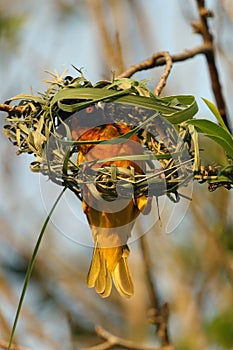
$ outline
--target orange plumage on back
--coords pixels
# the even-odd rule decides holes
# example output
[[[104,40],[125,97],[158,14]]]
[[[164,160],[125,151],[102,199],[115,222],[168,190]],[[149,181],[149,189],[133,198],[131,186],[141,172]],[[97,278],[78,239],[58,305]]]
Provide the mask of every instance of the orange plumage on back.
[[[105,297],[109,296],[111,292],[113,279],[117,291],[123,296],[128,297],[133,296],[134,288],[128,265],[129,250],[127,243],[136,218],[145,207],[147,203],[147,197],[135,198],[133,194],[130,198],[125,199],[119,198],[113,201],[106,201],[98,194],[94,184],[84,184],[82,188],[83,206],[83,210],[87,217],[89,223],[92,230],[92,234],[95,245],[91,264],[87,278],[87,283],[89,287],[95,287],[96,291],[100,296]],[[78,164],[85,162],[100,160],[119,156],[123,157],[127,155],[143,154],[143,148],[137,135],[133,135],[129,140],[124,140],[111,144],[105,142],[98,144],[86,144],[80,145],[78,157]],[[75,121],[75,128],[72,129],[72,135],[75,140],[79,141],[104,140],[115,139],[131,130],[126,124],[105,124],[98,126],[84,128],[79,126],[78,121]],[[136,174],[143,174],[145,170],[145,161],[139,161],[135,162],[124,160],[109,161],[97,163],[93,162],[90,168],[98,168],[114,164],[120,168],[126,168],[133,167]],[[90,162],[88,166],[84,164],[84,168],[90,166]]]

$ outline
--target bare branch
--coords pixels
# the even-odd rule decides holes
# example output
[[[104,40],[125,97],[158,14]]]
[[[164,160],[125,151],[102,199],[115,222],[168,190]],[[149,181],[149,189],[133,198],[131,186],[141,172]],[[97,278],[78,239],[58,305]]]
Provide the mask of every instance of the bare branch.
[[[97,325],[96,329],[96,333],[102,338],[106,340],[107,341],[98,345],[87,348],[84,350],[105,350],[110,349],[116,345],[121,347],[133,350],[173,350],[175,349],[171,346],[159,347],[148,347],[134,343],[133,341],[127,340],[114,335],[107,331],[103,328]]]
[[[138,64],[132,66],[126,71],[119,75],[117,78],[129,77],[133,75],[134,73],[138,71],[147,69],[152,68],[158,64],[156,64],[160,58],[164,59],[164,64],[166,64],[166,66],[160,81],[154,91],[155,95],[159,95],[166,84],[167,79],[172,67],[172,59],[170,55],[167,51],[162,51],[156,53],[152,55],[152,57]]]
[[[8,113],[15,112],[21,114],[25,111],[26,110],[24,109],[29,107],[21,106],[11,106],[7,104],[0,104],[0,111],[6,112]]]
[[[146,240],[146,238],[143,234],[140,239],[140,246],[142,254],[142,258],[144,262],[145,272],[146,279],[148,286],[148,290],[151,303],[152,307],[156,310],[158,310],[159,306],[159,299],[156,286],[155,285],[153,282],[153,278],[151,272],[151,268],[152,264],[150,260],[150,256]]]
[[[204,45],[206,45],[211,49],[205,52],[205,56],[207,61],[209,73],[211,81],[212,88],[216,101],[218,108],[223,119],[225,123],[230,131],[230,126],[228,122],[226,107],[224,99],[222,92],[222,88],[220,83],[219,76],[215,61],[215,57],[213,41],[213,37],[209,29],[207,18],[213,16],[211,12],[205,7],[205,0],[196,0],[197,5],[199,13],[199,18],[200,18],[199,22],[193,22],[192,24],[194,28],[194,32],[202,35]]]
[[[139,71],[150,69],[155,67],[162,66],[166,64],[166,59],[164,55],[161,55],[161,52],[157,52],[159,53],[154,53],[151,57],[137,64],[133,65],[130,67],[124,72],[117,76],[118,80],[120,78],[129,78],[134,74]],[[201,54],[205,54],[211,50],[210,46],[206,44],[203,44],[192,49],[186,50],[184,52],[177,54],[173,55],[169,55],[173,63],[176,62],[180,62],[192,58],[197,55]]]
[[[157,309],[151,309],[150,312],[150,323],[155,325],[157,327],[156,331],[158,336],[161,340],[162,345],[165,346],[171,345],[170,342],[168,330],[169,310],[169,305],[167,302],[163,304],[161,308]]]
[[[164,57],[166,61],[166,65],[165,69],[157,86],[154,90],[154,92],[156,95],[160,95],[161,92],[164,87],[165,87],[167,79],[171,70],[172,66],[172,61],[171,57],[169,53],[165,51],[166,52],[160,52],[161,57]]]
[[[163,304],[160,308],[159,303],[159,299],[156,287],[154,283],[153,284],[153,279],[151,271],[152,264],[150,260],[150,256],[148,247],[146,241],[146,237],[142,236],[140,239],[140,245],[143,257],[145,269],[146,278],[148,286],[148,290],[150,298],[152,305],[153,316],[151,319],[151,323],[155,325],[157,334],[161,340],[163,346],[167,346],[170,345],[170,341],[169,337],[168,328],[169,308],[167,303]]]

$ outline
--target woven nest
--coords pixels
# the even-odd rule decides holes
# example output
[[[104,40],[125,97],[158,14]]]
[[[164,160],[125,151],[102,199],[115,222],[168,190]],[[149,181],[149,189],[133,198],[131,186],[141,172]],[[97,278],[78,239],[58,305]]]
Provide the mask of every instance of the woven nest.
[[[178,197],[178,189],[181,185],[186,186],[193,177],[194,158],[191,148],[191,135],[188,128],[182,126],[182,122],[194,115],[198,109],[195,100],[192,96],[178,96],[159,98],[152,93],[143,82],[139,82],[129,79],[112,80],[112,82],[102,81],[93,85],[80,73],[79,77],[73,78],[54,75],[47,91],[39,96],[29,95],[19,95],[6,102],[8,104],[15,100],[19,100],[18,108],[11,111],[6,119],[7,123],[4,128],[5,135],[18,147],[18,154],[25,153],[34,154],[36,159],[31,164],[31,170],[46,175],[54,182],[71,190],[82,200],[82,182],[93,182],[98,192],[107,200],[113,200],[120,194],[125,197],[133,188],[135,196],[150,195],[158,196],[166,194],[172,195],[176,201]],[[91,106],[98,106],[102,108],[107,123],[123,123],[130,126],[130,132],[121,136],[124,140],[130,138],[133,134],[137,134],[144,149],[144,154],[126,157],[133,161],[144,160],[147,165],[145,174],[141,175],[135,174],[134,168],[118,168],[113,164],[109,166],[89,167],[84,163],[77,165],[77,157],[82,141],[77,142],[72,139],[72,120],[87,110]],[[96,160],[97,164],[106,161],[103,154],[103,159]],[[114,161],[120,157],[114,157],[109,161]],[[100,141],[89,140],[92,144]],[[108,139],[108,143],[115,142]],[[98,119],[94,122],[98,124]]]

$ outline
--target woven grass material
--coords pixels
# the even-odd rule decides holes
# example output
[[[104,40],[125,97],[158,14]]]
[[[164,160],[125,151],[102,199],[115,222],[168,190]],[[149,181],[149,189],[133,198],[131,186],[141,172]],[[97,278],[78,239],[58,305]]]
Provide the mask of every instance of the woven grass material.
[[[6,119],[7,124],[4,128],[4,133],[18,149],[17,154],[25,153],[34,154],[36,159],[31,164],[31,170],[46,175],[54,182],[62,186],[66,186],[78,195],[82,200],[80,187],[83,181],[94,182],[96,188],[106,199],[112,200],[120,194],[127,196],[133,185],[135,196],[147,195],[150,187],[150,195],[160,196],[166,193],[174,193],[176,198],[179,186],[187,184],[193,177],[193,167],[195,163],[195,158],[191,149],[191,135],[188,128],[183,125],[184,121],[192,118],[197,111],[197,106],[193,96],[176,96],[159,98],[148,89],[145,83],[129,79],[122,79],[109,81],[100,81],[94,85],[83,76],[79,70],[79,76],[75,78],[69,76],[64,78],[65,73],[61,76],[53,75],[46,92],[37,96],[33,95],[18,95],[6,102],[9,103],[19,99],[20,112],[13,111],[9,113]],[[81,111],[93,105],[100,105],[104,112],[115,123],[124,123],[131,126],[131,131],[121,137],[126,140],[136,133],[140,139],[145,151],[143,155],[128,156],[132,161],[143,160],[147,163],[147,172],[143,175],[135,175],[133,166],[129,169],[118,168],[113,165],[108,167],[91,168],[83,173],[83,165],[88,166],[85,162],[77,166],[77,154],[79,150],[79,145],[85,143],[73,141],[71,134],[72,130],[69,121]],[[96,144],[100,142],[91,140],[84,142]],[[113,161],[120,158],[115,157],[107,160]],[[159,162],[159,167],[154,165],[155,161]],[[108,139],[108,144],[115,141]],[[95,161],[103,163],[103,159]]]

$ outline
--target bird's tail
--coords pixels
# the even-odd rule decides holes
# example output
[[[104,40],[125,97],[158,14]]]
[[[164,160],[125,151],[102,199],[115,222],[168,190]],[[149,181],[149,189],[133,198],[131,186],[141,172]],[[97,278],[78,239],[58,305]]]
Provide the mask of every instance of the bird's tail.
[[[127,245],[123,245],[125,246],[113,247],[101,248],[97,246],[94,249],[92,260],[88,274],[87,279],[87,283],[90,288],[95,287],[96,292],[102,297],[104,298],[109,296],[111,292],[112,286],[112,280],[116,288],[120,295],[128,298],[132,296],[134,292],[134,288],[131,276],[129,270],[128,263],[127,259],[129,255],[129,249]]]

